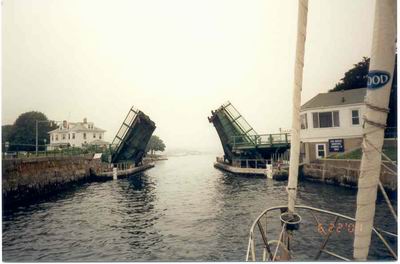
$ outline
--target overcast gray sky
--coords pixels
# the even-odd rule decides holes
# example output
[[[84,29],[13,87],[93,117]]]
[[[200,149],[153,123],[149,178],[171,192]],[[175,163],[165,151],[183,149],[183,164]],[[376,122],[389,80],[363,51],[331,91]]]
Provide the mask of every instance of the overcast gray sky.
[[[258,133],[276,132],[281,128],[291,128],[291,104],[297,17],[297,1],[293,0],[125,0],[2,0],[3,53],[2,58],[2,124],[12,124],[18,115],[26,111],[35,110],[45,113],[49,119],[58,120],[81,121],[85,116],[96,125],[107,130],[106,139],[111,141],[130,107],[134,105],[150,116],[157,126],[155,133],[164,140],[168,148],[192,148],[202,150],[222,150],[215,128],[206,120],[211,111],[229,99]],[[364,56],[370,56],[374,7],[374,0],[309,0],[309,9],[302,102],[333,87],[350,67]]]

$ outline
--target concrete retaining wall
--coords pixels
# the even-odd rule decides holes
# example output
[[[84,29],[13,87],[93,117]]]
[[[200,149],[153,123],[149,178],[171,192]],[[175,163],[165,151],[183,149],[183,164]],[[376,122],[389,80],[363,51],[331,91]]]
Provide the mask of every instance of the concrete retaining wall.
[[[5,205],[17,203],[59,191],[66,188],[70,185],[74,183],[91,180],[96,175],[105,169],[100,160],[100,159],[93,160],[91,155],[86,156],[68,157],[43,157],[24,159],[2,160],[2,189],[3,201]]]
[[[267,169],[246,168],[245,168],[230,166],[230,165],[219,162],[215,162],[214,165],[214,167],[230,172],[236,174],[256,175],[262,175],[267,176]]]
[[[307,179],[311,180],[341,185],[355,188],[357,187],[358,179],[360,172],[359,168],[360,166],[360,160],[350,160],[328,159],[322,160],[317,160],[309,164],[304,164],[302,170],[302,176]],[[394,174],[387,169],[382,165],[380,179],[385,189],[392,191],[397,191],[397,174]],[[396,167],[388,162],[384,162],[384,164],[394,171],[397,171]]]
[[[144,162],[143,165],[122,170],[116,170],[116,173],[117,179],[123,178],[129,176],[146,170],[154,167],[155,166],[153,162]],[[107,171],[101,172],[96,174],[96,178],[108,180],[110,180],[114,178],[114,172],[109,170]]]

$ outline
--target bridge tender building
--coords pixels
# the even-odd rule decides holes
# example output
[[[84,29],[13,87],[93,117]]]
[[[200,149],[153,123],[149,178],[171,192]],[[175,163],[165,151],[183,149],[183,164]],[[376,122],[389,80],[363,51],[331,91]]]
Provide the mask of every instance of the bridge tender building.
[[[366,108],[364,101],[366,93],[366,88],[355,89],[343,91],[325,93],[321,93],[312,98],[301,107],[301,151],[304,156],[304,161],[309,162],[321,158],[325,158],[331,154],[350,151],[361,147],[362,139],[362,117]]]

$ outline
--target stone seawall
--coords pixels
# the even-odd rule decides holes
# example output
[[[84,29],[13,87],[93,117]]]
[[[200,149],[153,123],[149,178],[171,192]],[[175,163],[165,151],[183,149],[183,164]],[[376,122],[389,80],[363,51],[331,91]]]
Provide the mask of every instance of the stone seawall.
[[[100,159],[92,159],[93,154],[88,156],[64,157],[38,157],[38,158],[2,160],[2,186],[3,204],[7,206],[54,193],[62,190],[68,188],[71,184],[93,180],[96,175],[105,169]]]
[[[358,179],[360,172],[360,160],[350,160],[328,159],[314,161],[309,164],[304,164],[302,170],[302,175],[305,179],[341,185],[344,186],[357,188]],[[390,191],[397,191],[397,174],[392,173],[382,165],[381,170],[380,180],[385,188]],[[396,167],[390,163],[385,161],[384,164],[394,171],[398,171]]]

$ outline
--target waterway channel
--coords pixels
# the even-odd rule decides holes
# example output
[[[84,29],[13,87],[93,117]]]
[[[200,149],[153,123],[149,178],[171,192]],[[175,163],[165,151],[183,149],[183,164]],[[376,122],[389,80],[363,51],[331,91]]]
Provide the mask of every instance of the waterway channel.
[[[156,167],[141,174],[124,179],[99,183],[90,183],[74,187],[70,190],[24,207],[3,211],[3,261],[245,261],[250,226],[256,217],[265,209],[270,206],[286,204],[287,196],[285,189],[287,182],[279,182],[261,177],[251,177],[235,176],[213,168],[214,155],[189,155],[191,156],[169,157],[169,160],[157,162]],[[355,211],[356,190],[310,182],[300,182],[298,203],[334,211],[354,217]],[[295,239],[294,254],[298,260],[312,259],[324,238],[318,231],[317,225],[309,221],[300,227],[303,237]],[[351,248],[354,235],[351,231],[347,230],[336,234],[328,248],[351,257]],[[397,229],[382,198],[379,195],[377,204],[376,225],[393,232]],[[370,259],[391,259],[386,251],[374,236]],[[389,239],[391,245],[397,248],[397,240]],[[279,233],[280,226],[276,225],[274,232]],[[326,230],[331,219],[326,219]]]

